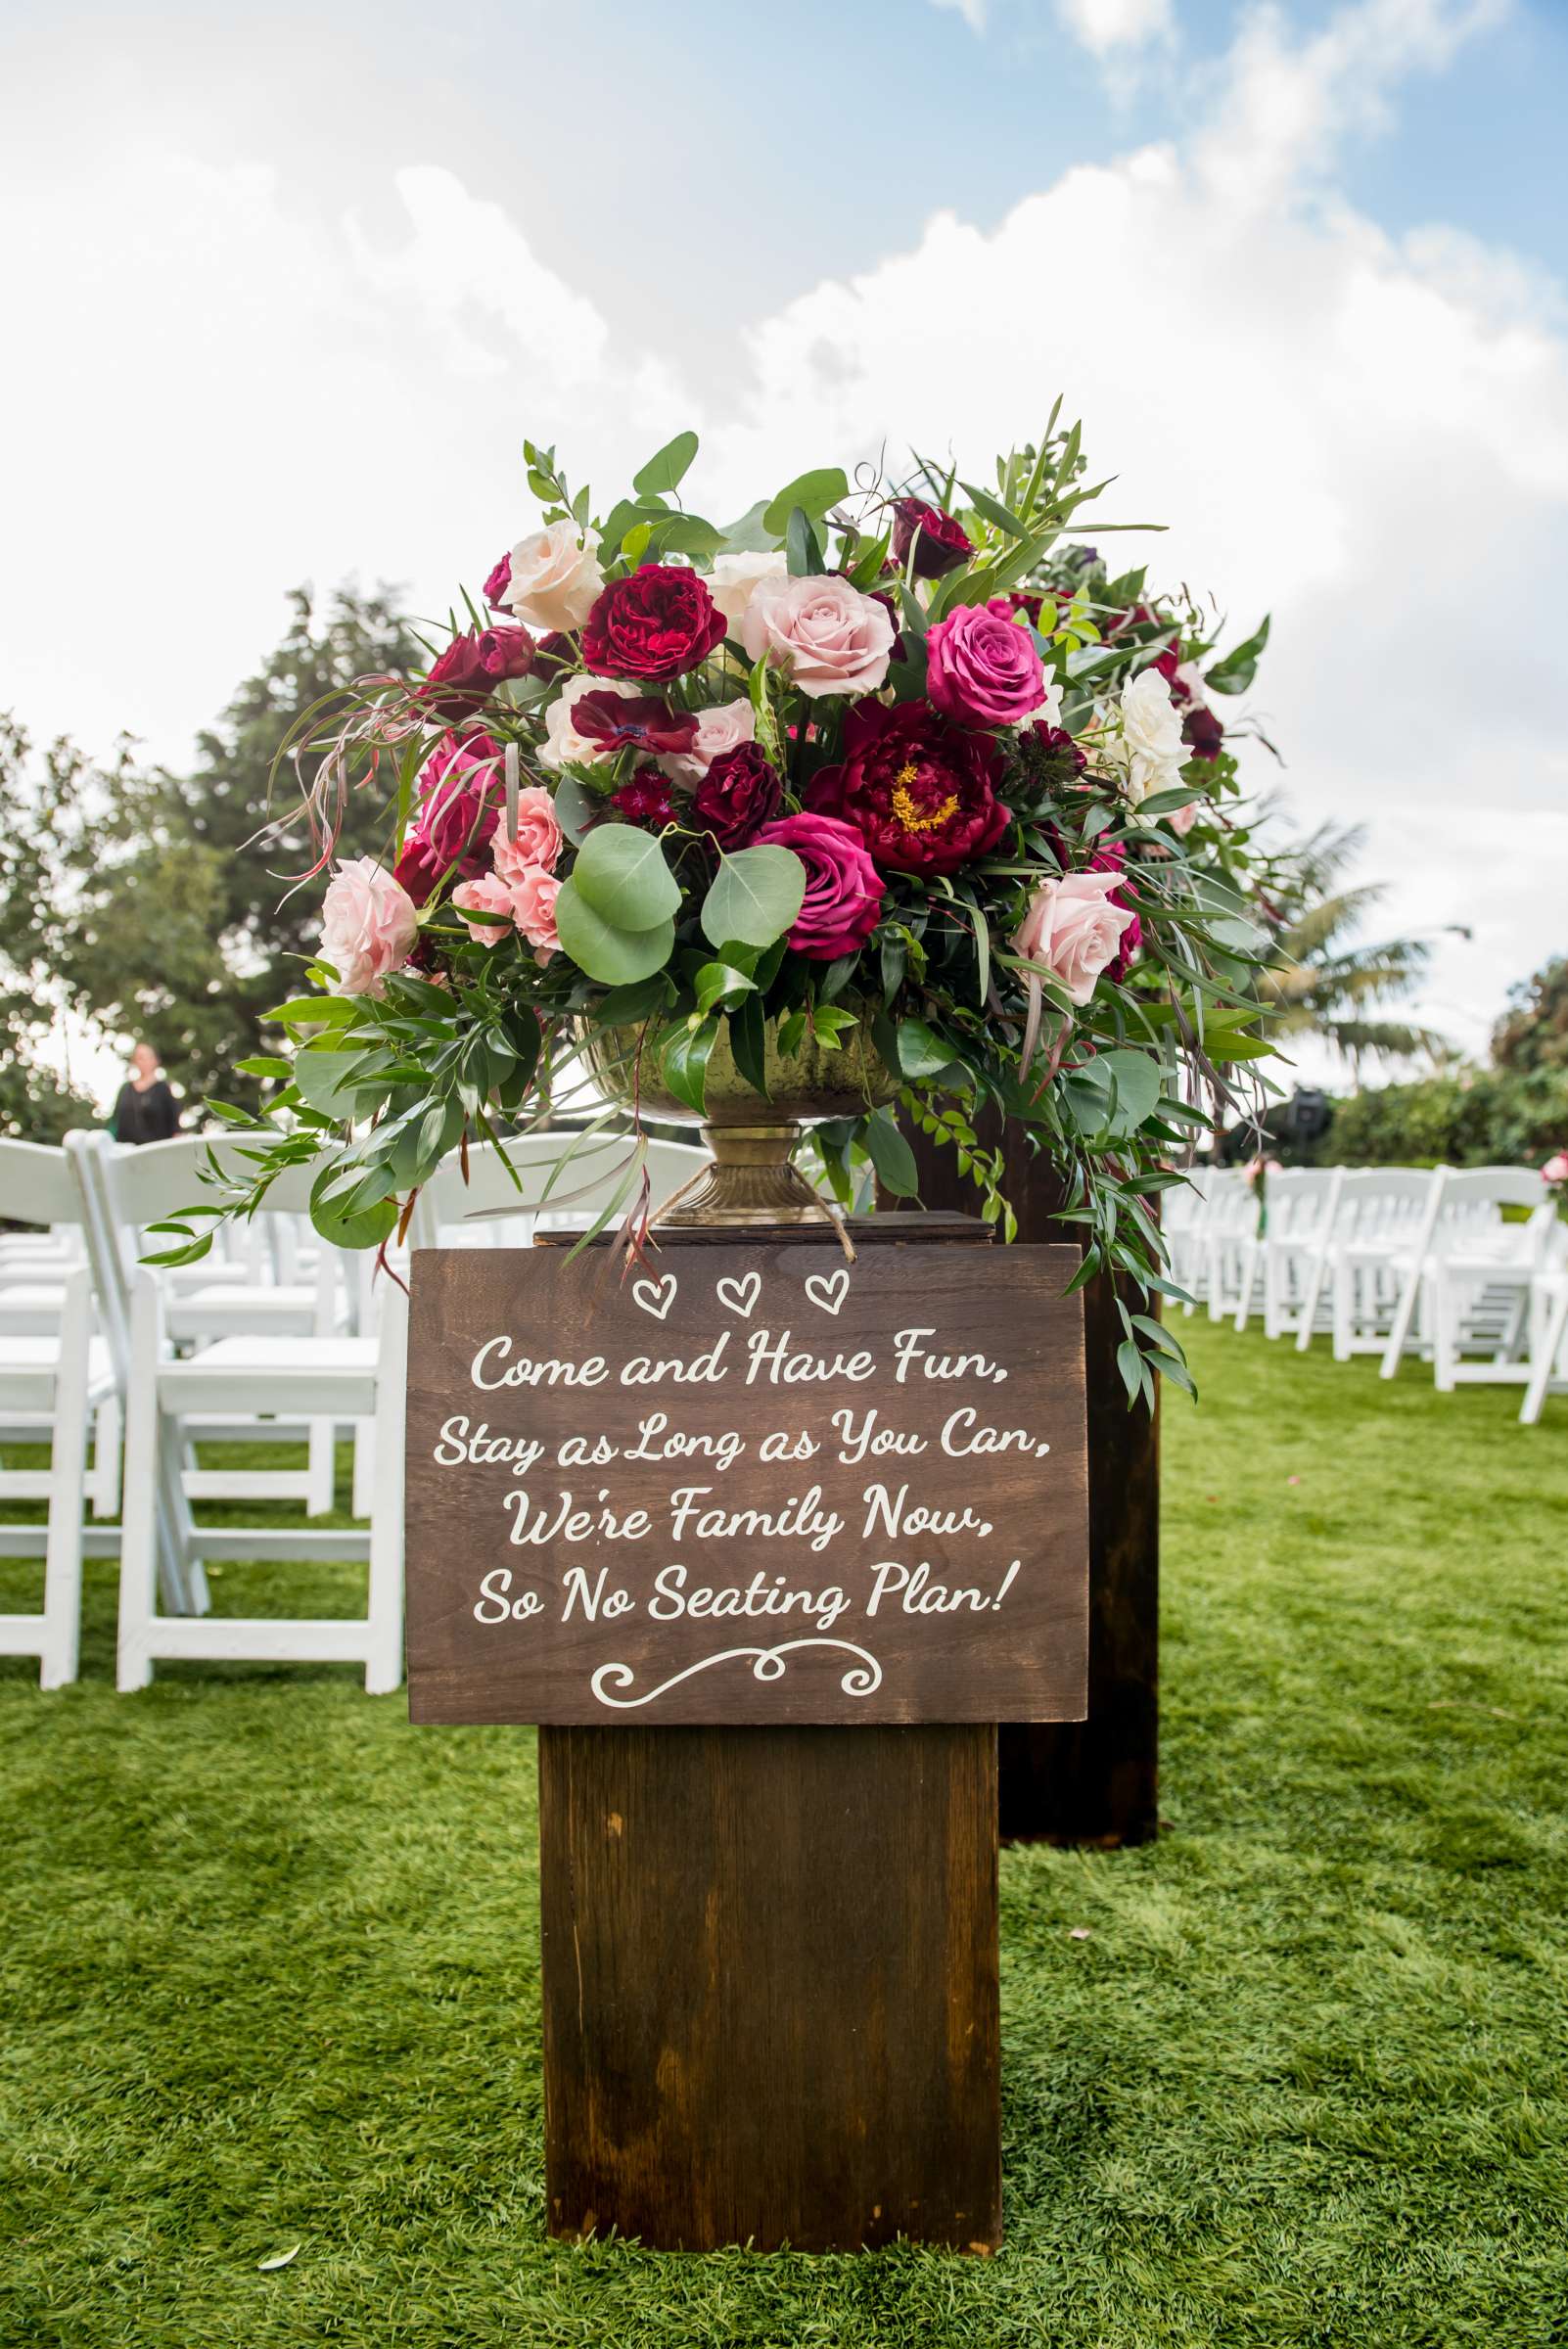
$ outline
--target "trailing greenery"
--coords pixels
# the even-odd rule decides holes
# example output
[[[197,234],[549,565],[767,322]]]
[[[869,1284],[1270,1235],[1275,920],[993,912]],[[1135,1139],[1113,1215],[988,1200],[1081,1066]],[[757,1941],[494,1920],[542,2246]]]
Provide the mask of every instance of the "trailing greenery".
[[[1568,1403],[1524,1432],[1503,1390],[1438,1398],[1413,1364],[1396,1381],[1196,1322],[1187,1327],[1205,1405],[1166,1405],[1163,1837],[1135,1853],[1011,1851],[1001,1862],[1006,2246],[990,2262],[905,2249],[864,2257],[657,2257],[617,2241],[558,2247],[543,2233],[533,1741],[527,1731],[410,1729],[401,1699],[371,1700],[337,1668],[165,1667],[144,1696],[112,1693],[113,1579],[91,1568],[84,1683],[46,1699],[21,1660],[0,1660],[0,1730],[7,1799],[0,1975],[0,2345],[18,2349],[1560,2349],[1568,2298],[1568,1836],[1561,1792],[1568,1766],[1568,1488],[1560,1469]],[[250,1613],[350,1601],[358,1571],[229,1567],[214,1586],[221,1608]],[[36,1599],[32,1569],[2,1564],[0,1607]]]

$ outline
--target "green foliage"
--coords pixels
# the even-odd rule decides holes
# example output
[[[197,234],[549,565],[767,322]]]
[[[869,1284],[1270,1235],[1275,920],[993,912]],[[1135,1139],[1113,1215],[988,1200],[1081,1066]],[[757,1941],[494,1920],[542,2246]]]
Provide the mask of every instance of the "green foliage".
[[[992,2260],[901,2246],[876,2255],[658,2255],[617,2238],[559,2245],[545,2234],[534,1738],[515,1728],[411,1729],[403,1696],[368,1700],[347,1667],[170,1666],[135,1699],[114,1693],[115,1567],[89,1559],[83,1682],[40,1700],[35,1666],[0,1658],[0,1763],[7,1794],[0,2095],[0,2338],[8,2349],[1557,2349],[1568,2300],[1568,2100],[1560,2019],[1568,2000],[1568,1648],[1559,1559],[1568,1545],[1563,1400],[1523,1432],[1506,1389],[1439,1397],[1419,1364],[1383,1386],[1370,1359],[1340,1365],[1198,1321],[1189,1325],[1205,1405],[1165,1410],[1160,1839],[1136,1851],[1009,1849],[1000,1855],[1004,2249]],[[364,1566],[228,1562],[212,1584],[220,1613],[259,1617],[361,1608]],[[0,1608],[38,1605],[38,1563],[2,1560]],[[268,1517],[253,1503],[209,1511],[230,1524]]]
[[[1366,1164],[1536,1165],[1568,1142],[1568,1067],[1523,1070],[1512,1069],[1468,1071],[1432,1077],[1415,1082],[1366,1089],[1334,1102],[1332,1124],[1314,1153],[1324,1163]]]
[[[1510,1008],[1493,1034],[1492,1058],[1498,1067],[1522,1074],[1543,1070],[1568,1070],[1568,957],[1555,957],[1529,981],[1510,990]]]
[[[806,886],[806,869],[800,857],[786,848],[769,846],[745,850],[724,856],[701,906],[700,919],[703,935],[720,951],[732,943],[765,948],[784,936],[800,913]]]

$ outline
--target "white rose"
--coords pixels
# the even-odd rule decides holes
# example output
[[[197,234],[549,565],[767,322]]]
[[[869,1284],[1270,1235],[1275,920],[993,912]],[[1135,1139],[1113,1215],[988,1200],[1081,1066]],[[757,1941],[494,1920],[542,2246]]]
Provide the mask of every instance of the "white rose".
[[[1181,720],[1163,676],[1152,668],[1140,671],[1124,689],[1120,698],[1120,734],[1107,743],[1109,755],[1124,783],[1129,798],[1135,806],[1150,794],[1180,783],[1180,769],[1189,755],[1181,737]]]
[[[541,763],[558,772],[568,764],[596,764],[617,755],[612,747],[577,734],[571,715],[576,702],[587,692],[606,693],[626,699],[638,698],[640,688],[631,681],[602,678],[580,672],[568,679],[559,696],[546,709],[544,718],[545,740],[538,753]]]
[[[1179,664],[1175,672],[1174,687],[1180,687],[1195,705],[1201,708],[1211,708],[1212,704],[1206,690],[1203,674],[1197,664],[1193,662]]]
[[[581,626],[604,585],[604,575],[598,561],[598,536],[589,530],[580,537],[576,523],[565,519],[522,540],[512,549],[506,602],[521,622],[540,632],[576,630]]]
[[[699,713],[697,731],[689,752],[661,756],[656,762],[672,780],[694,787],[715,758],[755,739],[755,712],[749,699],[742,698]]]
[[[787,576],[787,562],[783,552],[744,551],[715,556],[707,583],[713,600],[734,633],[758,586],[765,580],[781,580]]]

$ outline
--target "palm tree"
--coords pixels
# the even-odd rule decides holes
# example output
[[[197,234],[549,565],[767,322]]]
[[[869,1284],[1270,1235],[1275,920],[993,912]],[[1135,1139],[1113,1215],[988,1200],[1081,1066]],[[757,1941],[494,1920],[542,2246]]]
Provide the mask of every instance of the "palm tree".
[[[1432,950],[1428,940],[1407,937],[1360,944],[1354,936],[1365,914],[1387,894],[1384,883],[1339,887],[1341,875],[1358,859],[1364,844],[1365,827],[1324,824],[1273,864],[1264,901],[1276,939],[1274,959],[1263,976],[1264,993],[1279,1012],[1269,1031],[1280,1041],[1293,1035],[1313,1034],[1343,1055],[1356,1075],[1364,1056],[1409,1058],[1437,1053],[1444,1042],[1436,1034],[1410,1022],[1379,1015],[1379,1007],[1408,995],[1424,974]]]

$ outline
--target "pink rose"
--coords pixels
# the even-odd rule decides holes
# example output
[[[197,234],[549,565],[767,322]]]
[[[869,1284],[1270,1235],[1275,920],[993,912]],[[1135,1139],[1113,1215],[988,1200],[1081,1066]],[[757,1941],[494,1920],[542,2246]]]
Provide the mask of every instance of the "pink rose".
[[[1097,978],[1115,961],[1124,932],[1136,917],[1132,909],[1113,901],[1123,877],[1118,871],[1083,871],[1046,881],[1037,892],[1012,942],[1014,950],[1027,960],[1043,966],[1079,1006],[1088,1003]]]
[[[945,715],[963,725],[1003,729],[1038,716],[1047,697],[1041,659],[1029,629],[984,606],[962,606],[929,628],[927,697]]]
[[[755,740],[755,713],[750,700],[744,698],[698,712],[696,735],[686,751],[658,759],[658,763],[672,780],[692,787],[698,783],[715,759]]]
[[[555,924],[554,908],[560,883],[556,876],[539,865],[524,871],[510,889],[513,915],[518,927],[535,951],[536,961],[545,964],[560,944]]]
[[[550,793],[540,786],[524,786],[518,793],[516,840],[507,839],[504,814],[492,840],[492,856],[495,872],[506,886],[514,886],[529,869],[553,872],[564,841]]]
[[[324,897],[321,954],[339,972],[338,993],[381,995],[387,974],[405,965],[416,941],[419,915],[411,898],[372,856],[345,861],[333,878]]]
[[[1568,1150],[1559,1150],[1549,1157],[1541,1170],[1544,1178],[1550,1186],[1568,1185]]]
[[[488,734],[480,733],[462,737],[450,732],[444,736],[418,777],[420,796],[408,836],[408,846],[429,851],[429,861],[438,870],[475,855],[493,835],[501,805],[502,750]]]
[[[806,866],[807,884],[802,908],[788,936],[788,944],[807,959],[830,961],[853,951],[869,938],[881,916],[885,886],[857,828],[833,817],[806,810],[765,826],[756,834],[752,845],[790,848]]]
[[[486,605],[493,610],[507,610],[512,569],[510,552],[499,558],[485,578],[482,592]]]
[[[511,888],[496,873],[460,883],[452,892],[451,903],[465,921],[471,939],[485,945],[494,945],[507,936],[514,917]],[[503,917],[507,927],[503,928],[498,922],[467,921],[468,908]]]
[[[849,581],[831,573],[762,581],[748,604],[741,624],[742,641],[753,662],[766,653],[774,666],[791,663],[793,683],[807,697],[871,693],[879,688],[887,676],[896,631],[883,603],[856,590]]]

